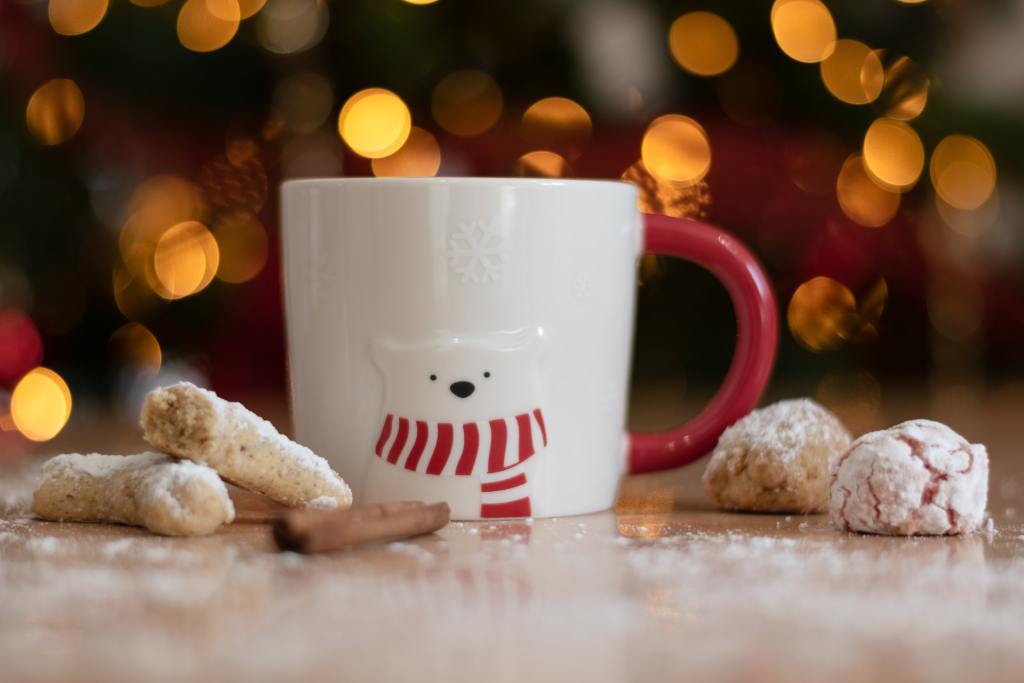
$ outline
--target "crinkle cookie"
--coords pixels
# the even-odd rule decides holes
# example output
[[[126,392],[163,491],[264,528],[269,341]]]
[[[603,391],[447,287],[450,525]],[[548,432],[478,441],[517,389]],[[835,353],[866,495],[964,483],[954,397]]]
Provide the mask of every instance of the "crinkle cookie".
[[[322,457],[282,435],[268,422],[237,403],[226,401],[210,391],[183,381],[174,385],[153,390],[146,396],[140,420],[146,440],[154,447],[180,457],[208,465],[228,481],[292,507],[347,508],[352,504],[352,495],[348,486]]]
[[[224,484],[213,470],[193,462],[179,461],[160,453],[142,453],[133,455],[71,454],[58,455],[43,464],[41,482],[33,496],[32,511],[40,517],[51,521],[113,522],[145,527],[155,533],[177,536],[207,534],[234,519],[234,508]]]
[[[739,420],[723,432],[703,475],[704,489],[714,501],[725,508],[742,511],[803,513],[820,512],[828,509],[829,467],[850,444],[850,434],[833,414],[812,400],[798,399],[781,401],[752,412]]]
[[[984,445],[970,443],[946,425],[928,420],[914,420],[861,436],[836,463],[831,476],[831,518],[839,529],[890,535],[952,535],[976,531],[984,523],[987,500],[989,461]]]

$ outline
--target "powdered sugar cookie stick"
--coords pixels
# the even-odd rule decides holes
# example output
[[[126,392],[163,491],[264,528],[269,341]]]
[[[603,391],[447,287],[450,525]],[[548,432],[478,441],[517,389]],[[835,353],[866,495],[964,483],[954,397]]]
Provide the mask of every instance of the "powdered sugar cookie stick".
[[[210,466],[224,478],[239,486],[265,495],[287,506],[309,506],[325,508],[348,508],[353,500],[349,487],[325,460],[307,448],[291,441],[275,430],[273,426],[238,403],[225,401],[212,392],[182,381],[172,386],[155,389],[147,395],[142,411],[141,422],[146,440],[157,449]]]
[[[42,482],[33,494],[33,512],[42,518],[55,521],[114,522],[144,527],[156,533],[175,536],[207,534],[234,519],[234,508],[224,484],[213,470],[193,462],[179,461],[161,453],[142,453],[137,455],[63,454],[50,459],[42,467]]]

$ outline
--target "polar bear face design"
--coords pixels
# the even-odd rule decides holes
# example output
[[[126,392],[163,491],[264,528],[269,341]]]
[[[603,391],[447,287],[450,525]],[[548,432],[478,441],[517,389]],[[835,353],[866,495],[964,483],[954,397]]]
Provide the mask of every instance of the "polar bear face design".
[[[500,518],[531,516],[532,512],[530,473],[536,457],[549,444],[542,404],[538,370],[543,334],[540,329],[471,336],[443,333],[425,341],[381,339],[374,344],[373,355],[385,379],[385,408],[380,432],[374,449],[378,466],[371,471],[371,497],[381,492],[409,491],[422,497],[445,497],[461,517]],[[473,483],[472,492],[454,493],[453,479]]]
[[[537,407],[540,403],[539,366],[543,336],[539,330],[519,330],[478,335],[458,335],[446,332],[424,340],[404,340],[383,338],[374,342],[373,357],[385,380],[385,408],[387,412],[427,421],[466,422],[484,420],[524,412]]]

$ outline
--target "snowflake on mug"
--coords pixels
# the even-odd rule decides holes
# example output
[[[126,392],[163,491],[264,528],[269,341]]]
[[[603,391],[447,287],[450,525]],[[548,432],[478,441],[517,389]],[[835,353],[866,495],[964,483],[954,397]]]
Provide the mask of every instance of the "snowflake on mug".
[[[456,274],[461,276],[462,282],[484,283],[499,280],[505,267],[506,250],[503,244],[503,237],[495,224],[480,221],[461,222],[449,237],[447,256],[451,270]]]

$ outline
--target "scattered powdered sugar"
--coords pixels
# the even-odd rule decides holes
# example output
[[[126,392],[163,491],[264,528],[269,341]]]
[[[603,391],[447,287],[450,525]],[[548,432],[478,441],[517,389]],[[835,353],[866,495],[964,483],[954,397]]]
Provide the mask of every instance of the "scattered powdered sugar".
[[[110,538],[90,528],[76,540],[54,539],[62,552],[36,555],[24,536],[51,528],[0,522],[21,540],[4,541],[0,574],[0,661],[9,680],[76,680],[85,672],[99,680],[321,680],[341,670],[349,680],[543,681],[559,670],[595,683],[626,680],[779,681],[924,680],[947,683],[979,680],[998,667],[1007,681],[1024,669],[1024,528],[1007,529],[994,554],[981,534],[952,538],[895,539],[834,533],[770,536],[770,523],[757,531],[691,529],[685,515],[663,524],[650,517],[634,517],[662,537],[628,538],[617,534],[625,520],[610,513],[586,517],[587,543],[560,543],[580,530],[576,519],[539,523],[527,532],[510,524],[452,524],[443,541],[432,537],[316,557],[267,552],[262,531],[236,528],[229,534],[192,539]],[[380,651],[381,634],[403,634],[400,656],[366,656]],[[525,538],[484,533],[514,529]]]
[[[386,546],[389,552],[406,556],[411,558],[421,564],[433,564],[437,558],[433,553],[426,549],[415,543],[395,541],[390,543]]]
[[[719,439],[719,449],[726,450],[733,446],[752,449],[759,449],[776,454],[783,461],[790,460],[808,444],[824,441],[826,437],[826,430],[834,429],[837,421],[828,411],[815,401],[808,399],[793,399],[780,401],[753,411],[725,430]]]
[[[316,509],[327,510],[336,509],[338,506],[338,502],[335,498],[328,496],[319,496],[306,503],[305,507],[311,509]]]
[[[62,544],[59,539],[52,537],[34,537],[27,540],[27,547],[34,553],[46,555],[51,555],[56,554],[62,550]]]
[[[175,546],[175,541],[154,537],[129,537],[107,542],[99,547],[99,554],[106,559],[131,560],[140,560],[156,563],[167,563],[172,562],[177,565],[181,565],[197,561],[199,556],[192,551]]]
[[[123,538],[103,544],[100,549],[101,554],[107,557],[115,557],[131,551],[136,548],[138,544],[136,540],[131,538]]]
[[[168,462],[172,459],[164,454],[152,452],[127,455],[111,455],[95,453],[85,454],[70,453],[55,456],[43,464],[41,471],[44,477],[87,476],[98,478],[105,478],[125,469],[140,469],[161,462]]]

